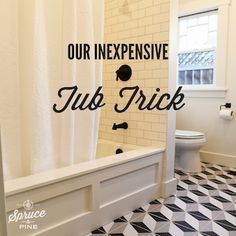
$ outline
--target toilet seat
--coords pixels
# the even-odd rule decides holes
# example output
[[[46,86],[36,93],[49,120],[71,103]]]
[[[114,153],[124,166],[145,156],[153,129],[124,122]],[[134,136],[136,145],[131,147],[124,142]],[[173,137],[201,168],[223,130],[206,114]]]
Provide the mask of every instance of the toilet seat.
[[[201,139],[204,139],[205,137],[205,135],[203,133],[194,131],[178,130],[177,129],[175,135],[176,139],[199,139],[197,140]]]

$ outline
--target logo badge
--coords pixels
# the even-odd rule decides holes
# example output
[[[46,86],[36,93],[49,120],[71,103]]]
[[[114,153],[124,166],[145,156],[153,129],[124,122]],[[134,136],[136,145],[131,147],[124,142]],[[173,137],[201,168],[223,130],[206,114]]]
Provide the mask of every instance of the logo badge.
[[[19,224],[18,226],[20,230],[36,230],[38,229],[38,225],[36,222],[37,219],[44,218],[47,214],[45,210],[33,210],[34,207],[39,206],[39,204],[35,205],[34,202],[28,199],[21,204],[17,204],[18,208],[13,211],[13,213],[8,216],[8,224],[14,223],[18,223]]]

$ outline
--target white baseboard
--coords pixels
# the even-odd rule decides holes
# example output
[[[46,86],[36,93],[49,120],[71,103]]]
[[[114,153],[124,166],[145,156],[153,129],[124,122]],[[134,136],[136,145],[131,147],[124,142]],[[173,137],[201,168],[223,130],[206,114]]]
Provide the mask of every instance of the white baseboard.
[[[223,154],[210,152],[204,151],[200,151],[201,161],[216,164],[223,165],[232,167],[236,167],[236,156]]]
[[[166,198],[175,194],[176,192],[177,183],[177,179],[175,178],[172,179],[167,181],[166,181],[162,183],[162,197],[165,198]]]

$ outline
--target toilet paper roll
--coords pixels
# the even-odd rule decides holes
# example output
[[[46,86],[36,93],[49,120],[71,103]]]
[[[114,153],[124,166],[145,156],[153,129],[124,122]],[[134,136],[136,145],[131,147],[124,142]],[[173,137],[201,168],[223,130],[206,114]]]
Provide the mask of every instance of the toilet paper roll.
[[[227,109],[221,109],[220,112],[219,116],[223,119],[226,120],[232,120],[233,118],[233,114],[234,114],[233,110]]]

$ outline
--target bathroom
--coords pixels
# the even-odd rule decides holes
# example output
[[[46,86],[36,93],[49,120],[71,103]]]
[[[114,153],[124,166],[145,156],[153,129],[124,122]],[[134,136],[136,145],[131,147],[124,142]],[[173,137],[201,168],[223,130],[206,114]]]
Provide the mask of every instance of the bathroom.
[[[200,0],[114,0],[84,1],[80,0],[24,1],[14,0],[1,3],[1,38],[0,42],[1,54],[0,69],[2,77],[0,86],[1,156],[4,175],[1,179],[0,197],[0,231],[2,236],[41,235],[128,235],[236,235],[235,220],[235,188],[236,180],[233,174],[236,167],[235,133],[236,129],[235,117],[230,114],[235,108],[236,71],[233,57],[236,53],[234,24],[235,20],[236,4],[233,0],[204,1]],[[189,74],[185,79],[186,84],[181,80],[178,68],[178,56],[186,50],[178,51],[180,47],[179,42],[184,36],[180,32],[180,21],[189,21],[188,17],[197,18],[199,14],[211,14],[217,15],[217,32],[209,32],[214,35],[210,41],[216,54],[214,66],[214,79],[209,80],[208,84],[189,84]],[[132,60],[127,56],[122,60],[68,60],[68,45],[72,43],[82,43],[92,45],[99,43],[110,44],[168,44],[168,59],[162,58],[151,60]],[[131,93],[126,91],[123,98],[118,93],[124,88],[133,88],[137,85],[149,100],[160,89],[156,99],[163,94],[169,94],[172,98],[179,87],[184,95],[184,106],[179,110],[139,110],[136,103],[130,105],[129,109],[121,113],[115,111],[114,105],[119,104],[122,108],[126,105]],[[75,110],[67,109],[59,114],[52,110],[55,103],[61,108],[66,104],[71,93],[71,88],[77,86],[79,93],[94,95],[100,86],[105,105],[93,110]],[[188,154],[191,158],[184,161],[194,168],[202,162],[199,170],[189,171],[179,164],[180,157],[175,155],[176,138],[182,141],[197,141],[195,134],[205,141],[195,152],[201,156]],[[183,133],[175,138],[176,130],[193,131],[198,133]],[[206,35],[204,26],[202,31]],[[182,45],[187,45],[187,40]]]

